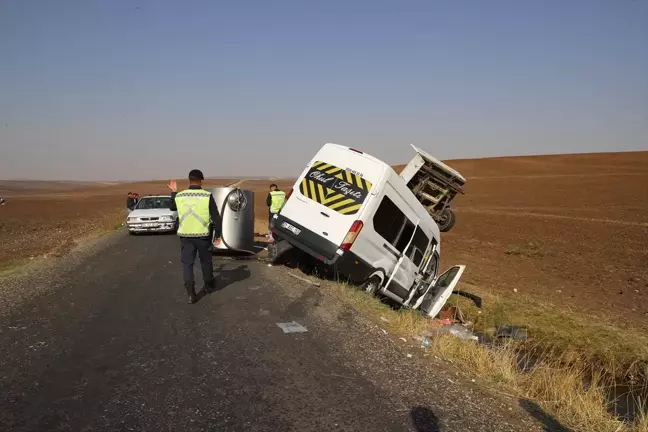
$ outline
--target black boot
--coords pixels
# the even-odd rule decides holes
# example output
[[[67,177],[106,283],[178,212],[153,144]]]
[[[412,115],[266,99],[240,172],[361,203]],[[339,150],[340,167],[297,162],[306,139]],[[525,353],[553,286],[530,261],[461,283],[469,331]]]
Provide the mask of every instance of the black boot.
[[[194,288],[194,284],[192,283],[185,283],[185,287],[188,295],[188,304],[192,304],[196,302],[196,294]]]
[[[208,281],[204,281],[204,286],[203,291],[204,289],[205,293],[210,293],[214,291],[215,287],[215,281],[216,280],[212,279]]]

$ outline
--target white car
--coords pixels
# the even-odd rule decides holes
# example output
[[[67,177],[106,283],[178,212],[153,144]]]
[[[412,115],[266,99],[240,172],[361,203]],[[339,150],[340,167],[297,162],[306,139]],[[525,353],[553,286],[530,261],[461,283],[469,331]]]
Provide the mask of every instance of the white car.
[[[173,232],[177,230],[178,224],[178,216],[177,211],[170,210],[171,196],[145,196],[139,200],[134,210],[130,212],[127,218],[128,231],[132,234],[147,232]]]

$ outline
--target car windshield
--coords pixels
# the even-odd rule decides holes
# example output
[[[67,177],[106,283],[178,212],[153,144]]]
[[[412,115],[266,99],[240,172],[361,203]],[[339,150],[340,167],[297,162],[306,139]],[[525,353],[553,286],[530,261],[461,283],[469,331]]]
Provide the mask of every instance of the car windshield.
[[[170,209],[171,197],[147,197],[140,199],[135,209],[143,210],[141,209]]]

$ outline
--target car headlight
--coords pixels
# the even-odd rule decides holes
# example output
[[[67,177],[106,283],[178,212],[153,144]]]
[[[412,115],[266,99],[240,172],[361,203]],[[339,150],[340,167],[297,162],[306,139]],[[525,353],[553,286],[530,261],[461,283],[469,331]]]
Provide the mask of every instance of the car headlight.
[[[136,218],[134,217],[128,217],[127,220],[127,222],[135,222],[136,220]]]
[[[174,220],[172,216],[162,216],[161,218],[160,216],[160,221],[167,222]]]

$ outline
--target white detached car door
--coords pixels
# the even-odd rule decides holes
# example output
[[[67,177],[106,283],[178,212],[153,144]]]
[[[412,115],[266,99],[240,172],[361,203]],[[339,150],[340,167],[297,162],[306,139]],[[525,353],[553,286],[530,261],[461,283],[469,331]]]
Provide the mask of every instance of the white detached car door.
[[[437,316],[451,295],[465,269],[466,265],[455,265],[440,275],[435,280],[423,295],[422,294],[413,306],[414,309],[420,309],[422,313],[433,318]]]

